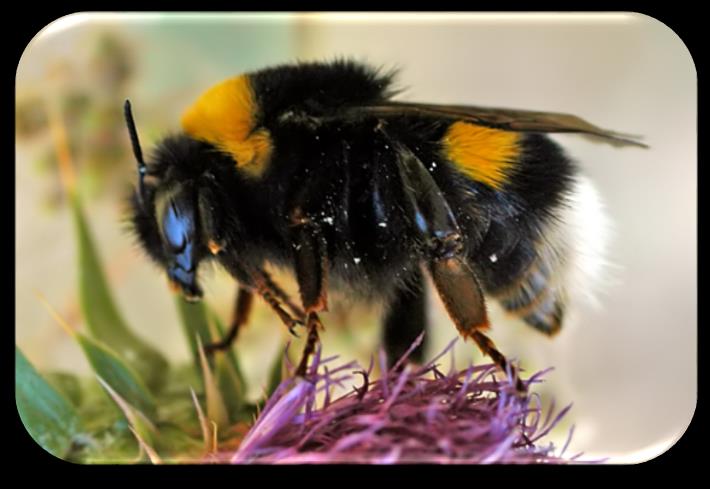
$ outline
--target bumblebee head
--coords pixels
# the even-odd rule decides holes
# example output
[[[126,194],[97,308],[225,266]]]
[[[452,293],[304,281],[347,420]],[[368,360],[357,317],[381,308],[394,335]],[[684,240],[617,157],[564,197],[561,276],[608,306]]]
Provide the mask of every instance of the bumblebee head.
[[[196,204],[196,196],[194,190],[187,185],[175,184],[157,191],[153,200],[155,220],[161,242],[161,250],[169,282],[173,289],[181,291],[187,300],[198,300],[203,294],[197,282],[197,268],[204,255],[200,249],[201,239]]]
[[[171,288],[182,293],[187,300],[194,301],[203,297],[197,278],[198,265],[205,259],[217,254],[221,250],[220,241],[214,234],[216,218],[215,213],[219,206],[215,201],[209,184],[217,179],[205,169],[212,167],[204,160],[210,156],[205,150],[205,144],[182,135],[165,138],[159,145],[148,166],[144,161],[128,100],[125,106],[126,120],[138,168],[138,183],[131,197],[131,220],[140,244],[154,261],[166,271]]]

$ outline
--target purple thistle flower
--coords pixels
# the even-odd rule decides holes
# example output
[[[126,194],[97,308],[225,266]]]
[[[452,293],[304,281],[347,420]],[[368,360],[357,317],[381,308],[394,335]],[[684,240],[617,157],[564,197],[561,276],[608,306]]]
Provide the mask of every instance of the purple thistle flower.
[[[572,432],[559,455],[552,445],[544,446],[534,444],[550,432],[570,409],[571,405],[554,415],[554,403],[543,420],[540,398],[535,393],[522,397],[516,394],[515,386],[505,375],[498,379],[496,365],[485,364],[443,374],[435,362],[452,349],[454,341],[439,355],[423,367],[405,366],[407,356],[421,340],[421,335],[410,350],[377,381],[371,381],[372,361],[368,370],[354,370],[358,364],[352,362],[333,369],[324,366],[336,357],[321,360],[319,351],[315,356],[307,379],[286,379],[277,389],[230,461],[237,463],[372,463],[383,464],[406,463],[455,463],[484,464],[573,463],[578,456],[562,459]],[[331,399],[330,388],[354,380],[362,383],[337,399]],[[538,382],[549,369],[531,376],[524,384],[528,387]],[[325,401],[318,405],[316,395],[325,392]],[[387,365],[384,355],[380,354],[380,364]]]

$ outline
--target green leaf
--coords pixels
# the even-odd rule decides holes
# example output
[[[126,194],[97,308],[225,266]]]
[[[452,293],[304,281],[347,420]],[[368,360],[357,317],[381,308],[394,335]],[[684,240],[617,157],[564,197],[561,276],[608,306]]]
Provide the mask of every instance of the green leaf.
[[[220,340],[224,334],[224,327],[216,314],[202,303],[189,303],[180,297],[176,297],[176,304],[182,323],[184,332],[187,338],[196,368],[200,376],[202,385],[206,392],[209,390],[205,384],[205,379],[198,342],[206,344]],[[239,419],[239,414],[244,408],[246,390],[244,377],[233,349],[222,352],[218,351],[206,358],[211,373],[215,372],[212,380],[216,383],[222,401],[232,421]]]
[[[125,429],[118,430],[113,426],[105,429],[95,435],[98,439],[96,442],[85,447],[81,454],[80,462],[86,464],[134,464],[143,461],[136,458],[136,454],[139,449],[139,445],[135,437],[131,432],[126,422],[122,420],[126,425]]]
[[[205,307],[202,302],[196,303],[190,303],[186,301],[180,296],[176,296],[176,304],[184,332],[188,342],[193,359],[193,363],[198,374],[202,373],[200,355],[197,340],[198,336],[202,344],[208,344],[212,341]],[[214,367],[214,361],[210,358],[208,362],[210,367]]]
[[[217,378],[217,382],[230,415],[230,420],[235,421],[239,418],[239,413],[243,410],[245,403],[245,384],[243,375],[239,367],[233,348],[230,348],[226,351],[219,351],[214,353],[215,374]],[[216,314],[210,310],[209,313],[211,329],[210,327],[212,341],[217,341],[221,340],[224,334],[224,329]]]
[[[72,194],[71,199],[73,214],[78,237],[79,257],[79,283],[81,308],[88,328],[92,336],[107,345],[131,365],[151,389],[158,391],[163,385],[169,364],[159,352],[141,340],[130,330],[117,309],[112,297],[87,223],[82,210],[80,200],[76,194]]]
[[[204,463],[205,444],[203,440],[191,436],[179,427],[170,424],[160,425],[160,437],[156,444],[156,449],[164,461],[168,463]]]
[[[225,336],[225,328],[218,316],[213,310],[209,310],[209,316],[214,327],[215,328],[210,330],[212,334],[212,341],[219,341]],[[237,358],[234,348],[230,348],[224,353],[229,360],[241,386],[247,386],[246,381]]]
[[[151,463],[155,465],[164,463],[160,457],[153,447],[143,438],[137,430],[132,427],[130,427],[131,432],[133,433],[140,446],[142,450],[147,456]]]
[[[48,372],[44,374],[44,376],[48,383],[53,387],[76,407],[80,407],[83,400],[83,394],[80,380],[75,375],[64,372]]]
[[[223,353],[217,353],[215,372],[216,380],[228,411],[230,420],[237,421],[239,412],[243,409],[245,403],[244,394],[244,387],[232,365]]]
[[[99,376],[119,394],[122,398],[152,419],[156,414],[155,402],[151,394],[141,379],[127,363],[107,346],[81,333],[76,333],[75,337],[83,350],[95,373]]]
[[[198,351],[200,354],[200,362],[203,374],[203,380],[205,392],[207,417],[216,423],[219,428],[225,428],[228,426],[229,418],[228,410],[218,384],[209,366],[200,341],[196,340],[198,343]]]
[[[210,310],[202,303],[189,303],[181,297],[176,297],[176,304],[183,327],[184,332],[187,338],[196,368],[202,376],[202,382],[206,393],[208,389],[205,383],[201,355],[198,343],[207,344],[220,340],[224,334],[224,327],[215,312]],[[245,383],[243,374],[232,348],[224,352],[216,352],[206,359],[210,372],[214,372],[214,381],[217,385],[226,409],[230,414],[229,418],[233,420],[244,407]]]
[[[15,363],[16,375],[16,401],[19,414],[25,427],[34,440],[47,451],[60,458],[67,454],[72,444],[73,437],[81,431],[81,423],[78,415],[70,403],[45,380],[29,362],[21,351],[16,347]]]
[[[129,423],[132,432],[143,449],[147,451],[151,459],[153,459],[151,452],[154,439],[158,433],[154,425],[142,412],[131,405],[110,385],[98,375],[98,379],[102,386],[108,393],[122,412]]]
[[[197,414],[203,439],[204,447],[206,452],[210,450],[210,444],[211,440],[210,431],[210,427],[195,393],[193,389],[190,389],[191,396],[195,407],[196,414]]]

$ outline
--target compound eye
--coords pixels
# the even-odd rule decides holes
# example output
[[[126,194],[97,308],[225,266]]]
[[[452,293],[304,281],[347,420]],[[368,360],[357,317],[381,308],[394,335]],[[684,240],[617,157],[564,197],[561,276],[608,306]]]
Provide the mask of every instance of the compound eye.
[[[175,200],[170,200],[166,205],[162,220],[162,226],[163,234],[166,243],[174,253],[178,253],[182,251],[194,235],[194,218],[193,211],[189,208],[185,206],[180,206]]]

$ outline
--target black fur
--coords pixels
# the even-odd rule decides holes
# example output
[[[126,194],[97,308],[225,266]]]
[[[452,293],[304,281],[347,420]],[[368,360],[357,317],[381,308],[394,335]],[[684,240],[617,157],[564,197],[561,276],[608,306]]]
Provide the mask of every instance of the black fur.
[[[397,92],[392,87],[394,72],[382,73],[367,66],[347,60],[340,60],[330,63],[306,63],[276,66],[251,74],[250,78],[260,110],[260,122],[268,127],[273,126],[277,118],[290,111],[301,111],[313,116],[332,116],[333,112],[348,107],[355,107],[386,100]]]

